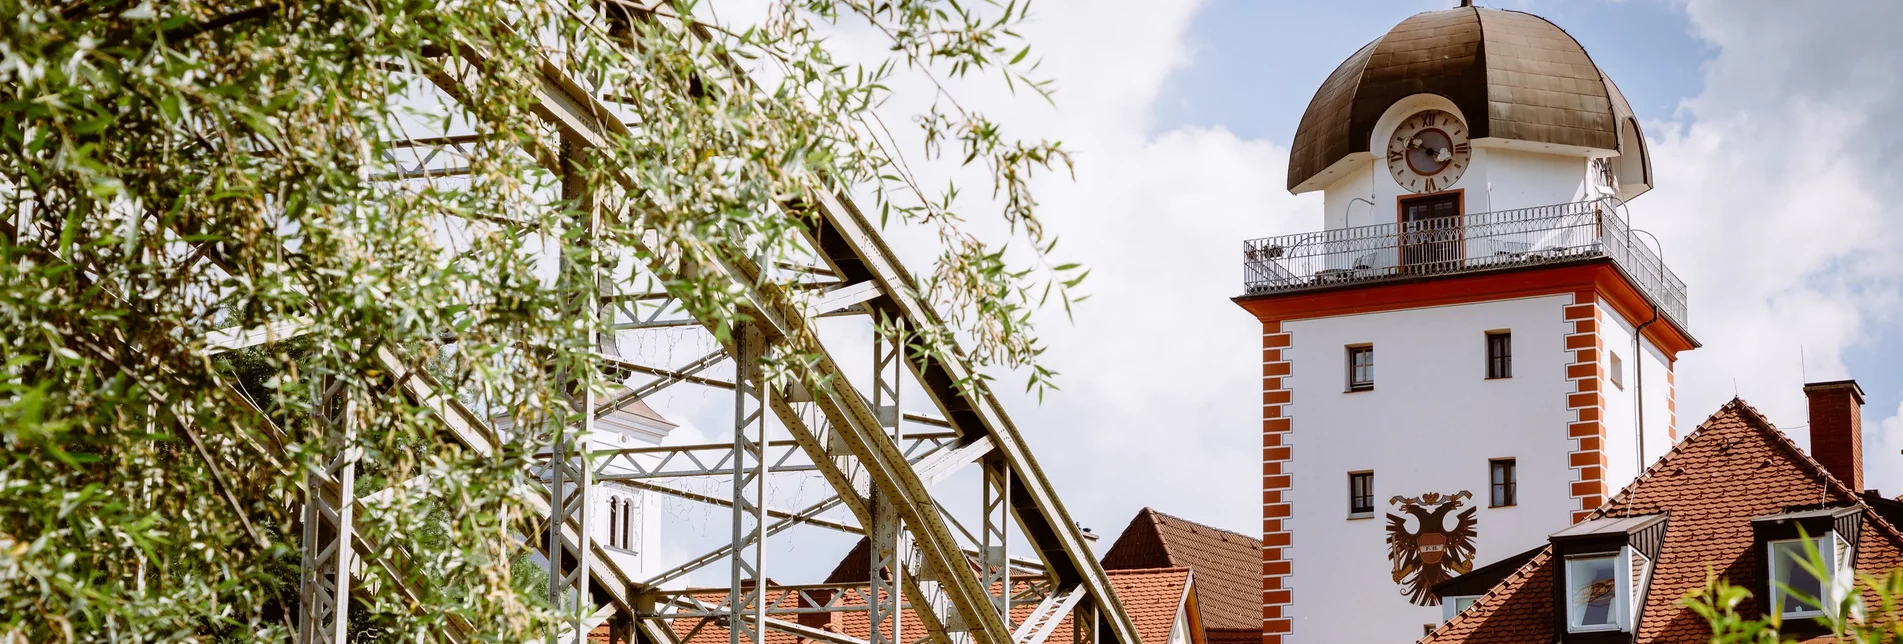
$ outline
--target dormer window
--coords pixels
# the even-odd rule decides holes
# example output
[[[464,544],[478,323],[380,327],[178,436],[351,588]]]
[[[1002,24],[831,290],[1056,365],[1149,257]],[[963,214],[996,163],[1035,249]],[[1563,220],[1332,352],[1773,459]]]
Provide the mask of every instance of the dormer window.
[[[1784,618],[1816,617],[1825,614],[1826,589],[1830,587],[1835,558],[1833,552],[1836,539],[1829,537],[1822,538],[1781,540],[1769,542],[1768,557],[1771,563],[1769,583],[1772,607]],[[1812,548],[1826,565],[1821,576],[1809,568]],[[1811,549],[1806,548],[1807,541]]]
[[[1614,631],[1626,630],[1630,604],[1629,581],[1625,572],[1631,567],[1622,563],[1628,556],[1623,548],[1620,552],[1569,557],[1565,561],[1567,631],[1574,632]]]
[[[1563,642],[1588,642],[1631,641],[1631,634],[1636,633],[1647,595],[1651,573],[1664,537],[1667,516],[1660,514],[1595,519],[1574,525],[1550,537],[1552,551],[1562,564],[1556,568],[1560,578],[1554,584],[1555,626]]]
[[[1822,628],[1813,618],[1833,616],[1843,600],[1853,592],[1854,575],[1851,571],[1855,557],[1856,539],[1862,526],[1862,507],[1854,505],[1790,511],[1754,519],[1752,524],[1761,557],[1759,563],[1759,608],[1765,614],[1776,614],[1785,620],[1785,630],[1798,635],[1810,635]],[[1812,566],[1812,551],[1816,554],[1820,566]]]

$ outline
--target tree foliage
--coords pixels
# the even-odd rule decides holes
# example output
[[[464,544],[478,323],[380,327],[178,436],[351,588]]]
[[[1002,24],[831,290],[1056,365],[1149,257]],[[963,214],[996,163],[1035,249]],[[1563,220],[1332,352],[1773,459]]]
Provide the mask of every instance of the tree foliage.
[[[1857,574],[1853,584],[1842,584],[1843,592],[1826,592],[1827,597],[1814,597],[1788,585],[1781,585],[1785,600],[1813,606],[1830,606],[1820,615],[1804,621],[1808,631],[1826,633],[1833,641],[1846,644],[1887,644],[1903,640],[1903,568],[1884,575]],[[1780,611],[1760,616],[1752,591],[1732,584],[1711,571],[1705,587],[1687,594],[1679,601],[1711,626],[1712,644],[1774,644],[1794,640]],[[1807,535],[1803,540],[1807,557],[1796,561],[1802,569],[1821,579],[1829,579],[1835,566],[1826,562]]]
[[[304,477],[329,450],[313,418],[322,383],[339,383],[352,399],[361,493],[387,491],[365,503],[357,528],[395,564],[368,567],[353,615],[362,636],[413,641],[458,620],[495,639],[540,637],[552,616],[523,582],[533,454],[559,426],[605,322],[586,305],[604,283],[662,288],[704,319],[739,318],[734,290],[707,276],[650,274],[638,266],[679,266],[684,254],[759,258],[763,265],[811,260],[799,237],[811,191],[852,190],[886,219],[932,227],[943,249],[919,283],[981,366],[1032,367],[1032,386],[1049,385],[1028,315],[1049,297],[1071,302],[1081,269],[1045,260],[1055,243],[1038,219],[1031,177],[1070,163],[1058,143],[1018,141],[943,90],[942,79],[984,74],[1024,91],[1048,92],[1020,35],[1026,5],[935,0],[770,0],[752,20],[724,24],[713,7],[687,0],[635,5],[561,0],[515,2],[198,0],[172,2],[0,0],[0,101],[0,441],[0,641],[284,640],[294,633]],[[939,89],[913,121],[927,155],[984,170],[1009,239],[977,236],[954,190],[926,191],[877,115],[896,74],[927,78]],[[497,451],[483,454],[446,439],[427,410],[398,394],[381,350],[404,356],[485,412],[517,419]],[[622,127],[581,151],[537,111],[548,68],[608,99]],[[430,134],[476,134],[465,177],[427,182],[382,181],[395,141]],[[208,348],[213,334],[296,321],[296,338],[222,355]],[[890,48],[883,61],[836,60],[824,33],[876,33]],[[414,605],[392,590],[398,580],[419,592]],[[950,357],[951,336],[930,343]]]

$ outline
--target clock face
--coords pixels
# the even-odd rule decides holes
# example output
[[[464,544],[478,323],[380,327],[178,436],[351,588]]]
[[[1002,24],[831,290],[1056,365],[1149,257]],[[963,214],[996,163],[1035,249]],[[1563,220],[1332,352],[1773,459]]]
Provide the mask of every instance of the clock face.
[[[1388,149],[1388,163],[1390,172],[1399,185],[1415,193],[1434,192],[1448,189],[1456,183],[1471,163],[1471,146],[1465,124],[1452,114],[1439,110],[1427,110],[1410,116],[1397,127]]]

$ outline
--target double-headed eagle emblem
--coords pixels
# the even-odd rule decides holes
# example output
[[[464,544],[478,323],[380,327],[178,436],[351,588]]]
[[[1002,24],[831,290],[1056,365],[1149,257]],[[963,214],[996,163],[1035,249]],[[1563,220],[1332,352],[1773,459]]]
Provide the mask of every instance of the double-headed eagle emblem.
[[[1462,508],[1463,500],[1473,498],[1468,490],[1449,495],[1428,493],[1416,498],[1395,496],[1388,502],[1416,519],[1417,528],[1410,533],[1404,514],[1387,513],[1387,541],[1392,568],[1392,577],[1412,603],[1423,606],[1439,605],[1439,598],[1432,593],[1432,586],[1446,579],[1469,572],[1473,566],[1477,520],[1475,516],[1477,508],[1467,508],[1456,516],[1456,524],[1450,529],[1446,524],[1447,515]]]

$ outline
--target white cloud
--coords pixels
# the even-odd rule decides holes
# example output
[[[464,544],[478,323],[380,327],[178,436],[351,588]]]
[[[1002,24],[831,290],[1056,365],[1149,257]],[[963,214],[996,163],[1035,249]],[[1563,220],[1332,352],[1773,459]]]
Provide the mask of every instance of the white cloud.
[[[1184,38],[1196,3],[1094,2],[1040,4],[1028,35],[1044,58],[1044,69],[1061,82],[1055,109],[1038,100],[992,93],[977,102],[986,113],[1017,129],[1019,136],[1059,140],[1078,153],[1075,182],[1054,176],[1036,185],[1048,226],[1060,235],[1062,260],[1083,262],[1094,271],[1084,287],[1091,297],[1076,308],[1074,322],[1055,309],[1040,315],[1040,332],[1050,341],[1044,364],[1061,372],[1059,390],[1040,403],[1007,375],[999,383],[1013,417],[1074,517],[1109,540],[1143,505],[1253,534],[1260,516],[1259,360],[1253,350],[1260,326],[1228,299],[1240,292],[1241,240],[1319,225],[1319,203],[1291,196],[1283,188],[1287,150],[1265,142],[1243,140],[1222,129],[1183,128],[1152,135],[1153,112],[1170,72],[1192,61]]]
[[[1890,30],[1903,15],[1903,4],[1884,2],[1814,4],[1693,0],[1685,6],[1696,29],[1718,52],[1707,65],[1704,90],[1684,105],[1685,124],[1653,124],[1654,163],[1661,187],[1635,205],[1636,226],[1654,229],[1663,239],[1668,262],[1691,285],[1692,331],[1706,346],[1685,356],[1678,377],[1680,425],[1693,426],[1735,392],[1763,410],[1801,442],[1808,439],[1801,381],[1854,377],[1845,367],[1845,354],[1865,347],[1885,322],[1894,323],[1903,268],[1895,251],[1903,242],[1892,207],[1903,194],[1903,179],[1896,174],[1903,132],[1890,123],[1903,96],[1903,79],[1893,72],[1903,46]],[[1894,416],[1866,435],[1866,487],[1903,488],[1903,438],[1894,430],[1903,420]]]
[[[956,85],[962,102],[1006,124],[1018,137],[1059,139],[1079,154],[1076,182],[1049,176],[1036,185],[1048,224],[1062,236],[1061,258],[1085,262],[1095,271],[1073,322],[1050,310],[1039,318],[1050,347],[1044,362],[1061,372],[1062,389],[1039,404],[1007,376],[998,384],[1013,418],[1074,517],[1109,539],[1144,505],[1251,534],[1259,518],[1259,416],[1255,321],[1228,300],[1239,292],[1239,245],[1244,239],[1320,227],[1319,203],[1283,190],[1287,149],[1220,130],[1187,127],[1152,135],[1153,113],[1170,72],[1193,62],[1185,39],[1195,3],[1117,2],[1040,3],[1028,34],[1061,86],[1056,107],[991,86]],[[1903,201],[1902,130],[1888,123],[1891,106],[1903,104],[1903,78],[1889,69],[1903,57],[1903,41],[1880,32],[1903,16],[1903,3],[1809,5],[1695,1],[1685,7],[1715,49],[1702,94],[1687,103],[1681,122],[1649,124],[1660,188],[1636,204],[1633,219],[1662,238],[1667,260],[1692,287],[1692,331],[1706,344],[1680,363],[1678,408],[1682,430],[1702,420],[1736,391],[1805,440],[1802,381],[1848,376],[1843,357],[1896,315],[1903,276],[1903,233],[1883,205]],[[1866,451],[1869,486],[1903,492],[1903,408],[1883,421],[1873,409]],[[932,239],[915,231],[890,231],[889,239],[915,271],[933,254]],[[903,79],[886,118],[903,140],[915,140],[905,121],[922,89]],[[912,159],[927,186],[958,177],[969,196],[982,197],[983,177]],[[717,410],[725,403],[685,396],[661,402],[685,416]],[[842,33],[836,46],[878,52],[877,41]],[[833,553],[816,549],[792,557],[819,571]],[[865,355],[837,355],[842,364],[862,364]],[[1314,88],[1286,88],[1303,101]]]
[[[1170,73],[1191,61],[1185,38],[1198,3],[1116,2],[1039,3],[1025,33],[1043,60],[1041,71],[1059,82],[1055,107],[1027,93],[1012,94],[995,81],[952,83],[961,104],[1005,124],[1012,137],[1060,141],[1076,154],[1076,180],[1053,174],[1034,185],[1048,229],[1060,236],[1059,261],[1081,261],[1093,271],[1072,321],[1055,305],[1039,315],[1039,330],[1050,346],[1041,363],[1060,372],[1059,390],[1042,400],[1022,392],[1021,376],[1000,373],[997,390],[1073,518],[1110,539],[1145,505],[1252,534],[1260,517],[1259,361],[1253,350],[1259,326],[1228,298],[1239,293],[1241,240],[1320,225],[1319,203],[1291,196],[1283,188],[1287,150],[1264,142],[1243,140],[1222,129],[1184,128],[1152,134],[1154,108]],[[911,156],[910,162],[927,187],[958,179],[974,230],[1003,233],[983,204],[989,177]],[[887,230],[887,239],[915,271],[925,269],[936,248],[930,235],[918,230]],[[898,95],[885,111],[885,123],[897,127],[931,95],[916,79],[896,79]],[[878,52],[878,39],[850,33],[837,36],[834,44],[852,52]],[[896,132],[906,150],[917,137],[907,127]],[[859,356],[835,356],[851,365]]]

